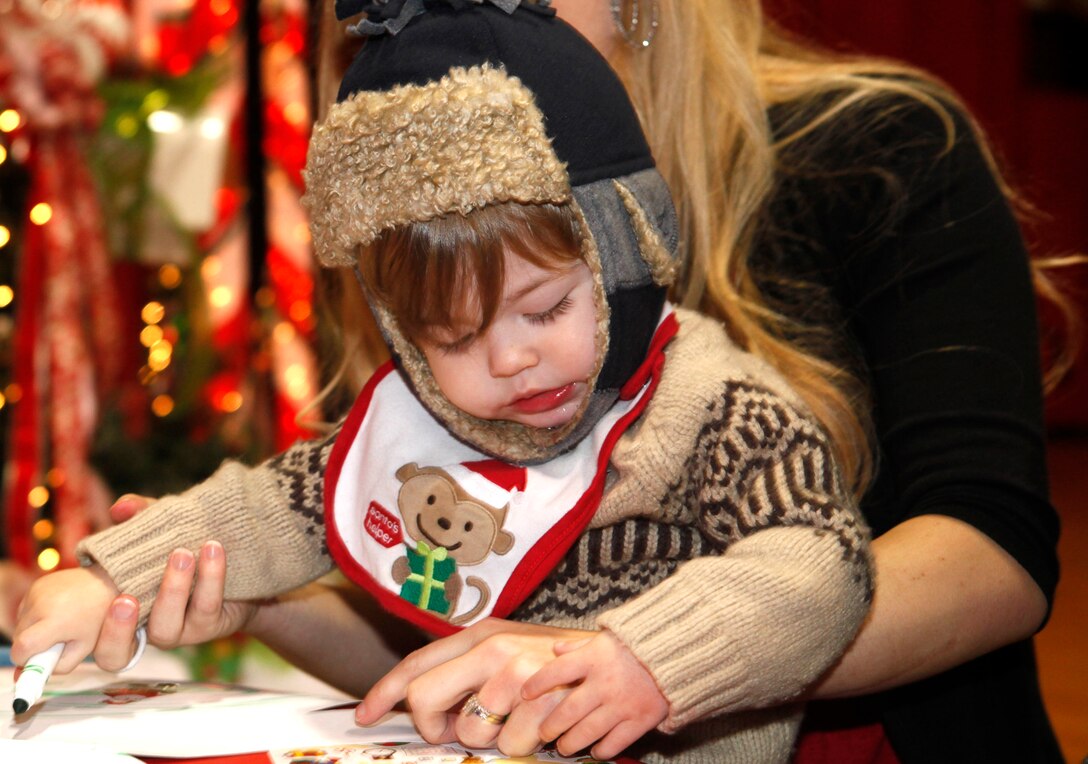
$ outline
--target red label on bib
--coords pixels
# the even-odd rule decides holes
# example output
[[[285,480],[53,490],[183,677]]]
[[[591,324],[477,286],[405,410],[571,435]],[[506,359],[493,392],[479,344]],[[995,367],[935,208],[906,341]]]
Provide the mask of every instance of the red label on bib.
[[[366,531],[373,539],[386,548],[391,548],[402,543],[401,525],[399,518],[388,511],[375,501],[371,501],[367,510],[364,522]]]

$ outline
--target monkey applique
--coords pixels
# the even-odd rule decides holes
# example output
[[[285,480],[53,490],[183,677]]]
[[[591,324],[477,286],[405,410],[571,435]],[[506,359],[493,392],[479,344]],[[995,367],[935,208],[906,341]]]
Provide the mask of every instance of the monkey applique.
[[[396,477],[402,484],[396,498],[405,534],[415,542],[415,547],[406,544],[406,555],[395,560],[392,570],[393,580],[401,586],[400,596],[423,610],[430,611],[456,625],[470,621],[489,604],[492,594],[486,582],[476,576],[462,577],[457,568],[480,564],[490,553],[505,555],[513,546],[514,536],[502,528],[512,500],[524,486],[524,470],[495,460],[484,460],[445,467],[420,467],[415,463],[405,464],[397,470]],[[466,585],[477,590],[479,596],[469,612],[456,616],[460,596]],[[510,486],[509,490],[499,485],[498,480]]]

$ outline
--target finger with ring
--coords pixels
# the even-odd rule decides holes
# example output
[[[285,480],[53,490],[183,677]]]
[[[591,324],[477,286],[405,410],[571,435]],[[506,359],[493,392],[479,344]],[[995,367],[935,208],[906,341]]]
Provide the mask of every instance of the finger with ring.
[[[510,714],[500,714],[494,713],[485,708],[479,701],[477,694],[473,693],[467,699],[461,709],[461,713],[466,716],[473,716],[489,724],[496,725],[501,725],[505,723]]]

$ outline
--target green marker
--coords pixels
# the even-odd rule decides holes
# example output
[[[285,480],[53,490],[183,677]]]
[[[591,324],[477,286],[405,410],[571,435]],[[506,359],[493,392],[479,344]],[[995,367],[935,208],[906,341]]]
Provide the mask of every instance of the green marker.
[[[52,673],[64,648],[64,642],[53,645],[48,649],[31,657],[24,666],[15,686],[15,695],[12,706],[15,714],[21,714],[28,710],[41,696],[46,682]]]

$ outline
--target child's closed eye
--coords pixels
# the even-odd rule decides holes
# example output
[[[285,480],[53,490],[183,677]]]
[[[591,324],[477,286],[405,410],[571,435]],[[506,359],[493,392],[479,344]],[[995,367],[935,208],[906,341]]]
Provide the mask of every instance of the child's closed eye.
[[[450,342],[438,343],[434,343],[436,348],[443,354],[452,355],[462,352],[468,348],[473,343],[476,338],[476,333],[470,333]]]
[[[531,324],[545,324],[555,319],[570,309],[572,302],[569,294],[561,299],[558,303],[551,308],[542,312],[525,315]]]

